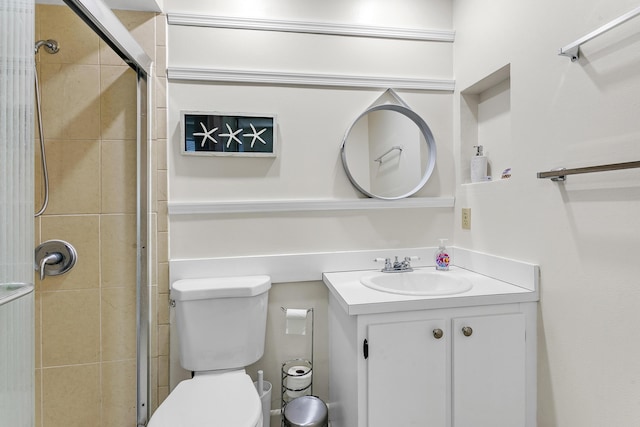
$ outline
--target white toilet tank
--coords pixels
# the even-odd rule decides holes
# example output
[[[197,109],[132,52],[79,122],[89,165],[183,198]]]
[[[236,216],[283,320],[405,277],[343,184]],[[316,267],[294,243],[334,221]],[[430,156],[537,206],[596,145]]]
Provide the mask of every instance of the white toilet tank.
[[[271,283],[270,277],[264,275],[219,278],[183,279],[173,283],[171,289],[171,297],[175,302],[175,310],[181,367],[191,371],[204,371],[243,368],[259,360],[264,352],[268,296]]]

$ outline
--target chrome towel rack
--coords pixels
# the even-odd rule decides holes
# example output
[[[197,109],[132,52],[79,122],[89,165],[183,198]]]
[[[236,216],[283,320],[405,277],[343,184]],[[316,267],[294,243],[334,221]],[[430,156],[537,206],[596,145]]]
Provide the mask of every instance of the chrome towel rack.
[[[606,32],[639,15],[640,15],[640,7],[638,7],[602,26],[574,42],[560,49],[559,55],[570,57],[572,62],[578,61],[579,55],[579,51],[581,45]]]
[[[395,150],[398,150],[401,154],[403,150],[403,147],[399,145],[392,147],[384,153],[374,160],[374,162],[379,162],[381,165],[384,161],[384,157]]]
[[[549,178],[553,181],[566,181],[566,176],[568,175],[589,173],[638,168],[640,168],[640,161],[630,161],[632,162],[627,162],[594,166],[568,169],[562,168],[550,171],[537,173],[537,178],[543,179],[545,178]]]

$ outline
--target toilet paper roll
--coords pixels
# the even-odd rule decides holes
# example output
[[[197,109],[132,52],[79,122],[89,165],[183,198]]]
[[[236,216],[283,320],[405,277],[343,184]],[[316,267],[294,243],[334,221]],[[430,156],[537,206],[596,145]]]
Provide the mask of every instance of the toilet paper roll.
[[[301,335],[306,335],[307,311],[306,309],[286,309],[286,334]]]
[[[300,397],[308,394],[310,385],[312,380],[312,370],[307,366],[293,366],[287,370],[286,386],[287,390],[286,393],[288,397],[293,398]]]

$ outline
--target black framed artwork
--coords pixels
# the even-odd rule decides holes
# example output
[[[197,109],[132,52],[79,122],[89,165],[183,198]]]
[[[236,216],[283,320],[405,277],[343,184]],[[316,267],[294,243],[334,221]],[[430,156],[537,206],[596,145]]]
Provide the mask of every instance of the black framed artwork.
[[[181,111],[181,127],[182,131],[181,152],[185,155],[272,157],[276,157],[276,116],[272,114],[232,113],[227,113],[192,111]]]

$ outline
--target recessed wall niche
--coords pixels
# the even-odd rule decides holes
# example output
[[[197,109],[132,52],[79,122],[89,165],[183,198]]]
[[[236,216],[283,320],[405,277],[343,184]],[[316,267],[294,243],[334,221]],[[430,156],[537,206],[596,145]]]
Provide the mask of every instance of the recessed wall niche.
[[[460,92],[461,144],[461,168],[461,183],[466,184],[471,183],[471,175],[470,162],[476,151],[474,146],[481,145],[488,160],[488,168],[487,175],[491,177],[491,181],[500,180],[503,171],[511,166],[512,157],[511,136],[511,114],[510,65],[508,64]]]

